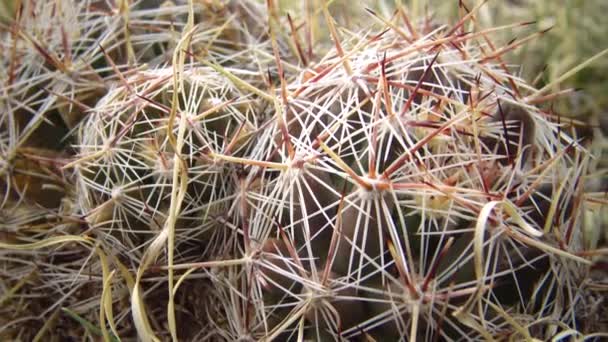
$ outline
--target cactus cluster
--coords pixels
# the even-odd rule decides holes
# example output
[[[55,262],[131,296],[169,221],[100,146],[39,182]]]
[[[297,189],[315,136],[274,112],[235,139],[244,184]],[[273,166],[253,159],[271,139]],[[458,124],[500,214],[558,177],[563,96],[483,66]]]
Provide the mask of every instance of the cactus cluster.
[[[590,140],[577,136],[583,122],[563,119],[549,104],[565,92],[535,87],[519,76],[517,68],[504,62],[504,56],[543,32],[501,45],[491,39],[496,31],[521,29],[525,22],[485,29],[477,24],[480,6],[462,7],[462,16],[455,22],[413,17],[398,1],[392,18],[369,9],[374,24],[358,32],[337,26],[326,3],[306,2],[302,15],[283,18],[273,1],[262,4],[252,0],[182,1],[23,1],[17,1],[13,18],[2,18],[0,125],[0,249],[1,281],[0,336],[5,340],[85,338],[111,340],[263,341],[524,340],[599,338],[607,333],[605,292],[607,284],[603,228],[588,225],[590,209],[605,206]],[[321,21],[331,39],[312,39],[315,21]]]

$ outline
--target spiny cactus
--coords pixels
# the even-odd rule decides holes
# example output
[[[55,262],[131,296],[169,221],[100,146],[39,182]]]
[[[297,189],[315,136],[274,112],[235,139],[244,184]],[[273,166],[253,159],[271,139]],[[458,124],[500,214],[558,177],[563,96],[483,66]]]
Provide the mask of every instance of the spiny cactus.
[[[394,19],[369,10],[378,25],[360,33],[338,29],[326,4],[319,8],[334,48],[305,55],[299,30],[315,12],[307,7],[306,21],[281,20],[272,1],[265,6],[246,0],[214,1],[83,3],[64,12],[83,21],[71,33],[41,44],[43,33],[29,33],[21,26],[41,10],[49,19],[63,12],[51,5],[24,5],[5,34],[22,53],[38,63],[28,67],[13,57],[3,60],[5,75],[2,122],[3,184],[1,261],[6,277],[0,302],[16,313],[17,320],[3,319],[0,335],[6,339],[78,336],[83,328],[87,336],[109,340],[138,337],[143,340],[267,341],[274,340],[543,340],[573,336],[603,336],[603,277],[598,231],[586,231],[590,205],[604,205],[598,194],[590,192],[589,171],[597,169],[587,141],[577,137],[575,128],[544,104],[559,95],[537,88],[518,76],[515,67],[505,64],[502,56],[541,33],[500,45],[491,40],[493,32],[520,28],[525,23],[485,29],[477,27],[478,5],[450,25],[413,17],[398,3]],[[56,117],[48,129],[59,136],[69,133],[70,150],[59,146],[45,149],[30,139],[51,115]],[[79,69],[62,69],[68,56],[82,56]],[[24,87],[29,78],[39,79],[41,85]],[[50,317],[45,324],[35,317]]]
[[[526,103],[536,95],[531,88],[484,54],[473,37],[450,37],[451,46],[443,44],[447,30],[440,28],[426,36],[415,39],[390,32],[357,40],[324,58],[316,69],[305,72],[285,90],[283,106],[267,144],[259,143],[267,152],[238,160],[252,170],[248,179],[276,170],[260,180],[269,190],[248,189],[251,197],[265,196],[241,210],[251,213],[249,222],[238,221],[244,227],[256,227],[245,240],[264,241],[260,251],[280,260],[266,266],[275,276],[264,270],[259,291],[253,290],[252,306],[258,303],[271,311],[259,319],[261,324],[279,308],[290,307],[289,314],[267,332],[253,332],[255,337],[297,336],[299,329],[315,340],[368,334],[380,339],[411,338],[431,338],[435,333],[447,338],[500,335],[510,321],[499,315],[508,304],[528,302],[530,289],[522,289],[520,273],[542,261],[570,266],[588,261],[560,248],[547,233],[576,222],[565,209],[557,215],[537,207],[541,201],[559,204],[558,187],[568,204],[577,182],[559,181],[560,174],[582,175],[587,156],[560,128],[550,115]],[[491,314],[474,309],[477,303],[492,307]],[[255,298],[265,290],[281,299]],[[250,281],[232,280],[255,288],[255,274]],[[457,313],[454,317],[437,310],[440,306]],[[504,288],[514,288],[518,291],[514,299]],[[543,196],[557,196],[552,201]]]

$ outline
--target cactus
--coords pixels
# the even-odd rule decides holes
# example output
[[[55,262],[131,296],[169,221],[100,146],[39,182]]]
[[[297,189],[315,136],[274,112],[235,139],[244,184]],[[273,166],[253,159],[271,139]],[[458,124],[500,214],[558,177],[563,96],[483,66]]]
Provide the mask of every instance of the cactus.
[[[570,336],[602,337],[605,332],[601,232],[588,227],[598,219],[593,210],[606,204],[590,182],[601,167],[594,159],[595,146],[577,136],[578,128],[545,105],[564,93],[535,88],[503,61],[504,55],[543,32],[501,45],[490,38],[498,31],[522,28],[526,23],[494,28],[477,28],[479,6],[471,7],[455,22],[447,24],[397,4],[394,18],[368,10],[375,23],[365,32],[339,28],[326,4],[317,9],[330,40],[317,41],[314,55],[298,28],[310,31],[315,10],[305,5],[305,20],[282,19],[274,1],[226,0],[222,1],[120,1],[111,5],[94,1],[23,4],[3,33],[13,48],[3,60],[2,143],[1,264],[8,277],[2,283],[2,312],[14,311],[16,320],[0,318],[2,339],[35,339],[86,336],[97,339],[249,341],[292,340],[545,340]],[[56,21],[62,25],[48,37],[44,25]],[[17,55],[36,61],[24,65]]]

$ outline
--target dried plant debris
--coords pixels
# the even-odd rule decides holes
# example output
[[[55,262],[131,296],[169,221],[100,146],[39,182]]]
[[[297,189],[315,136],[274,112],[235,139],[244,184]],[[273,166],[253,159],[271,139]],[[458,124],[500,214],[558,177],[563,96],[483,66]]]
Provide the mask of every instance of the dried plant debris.
[[[425,9],[419,1],[344,8],[345,4],[309,0],[295,7],[271,0],[163,1],[16,1],[0,2],[1,67],[0,72],[0,336],[1,340],[286,341],[339,341],[595,340],[607,337],[605,294],[608,283],[606,261],[604,136],[601,128],[562,116],[551,104],[573,94],[558,87],[567,75],[538,87],[506,59],[511,52],[545,37],[545,30],[530,32],[531,22],[483,26],[489,8],[481,2],[457,2],[459,15],[454,21]],[[519,32],[515,40],[494,39]]]

